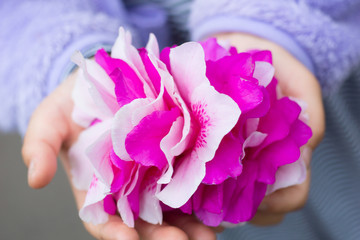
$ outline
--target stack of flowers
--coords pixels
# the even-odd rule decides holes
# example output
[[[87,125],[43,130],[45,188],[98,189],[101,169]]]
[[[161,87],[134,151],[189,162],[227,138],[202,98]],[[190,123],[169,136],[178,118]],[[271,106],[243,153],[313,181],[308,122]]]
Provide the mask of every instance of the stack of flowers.
[[[296,102],[286,97],[277,97],[277,83],[269,50],[238,53],[234,47],[222,47],[214,38],[201,43],[190,42],[160,51],[155,37],[151,34],[146,48],[138,49],[131,45],[131,34],[120,29],[119,36],[112,49],[111,56],[102,49],[97,52],[94,60],[84,59],[80,53],[74,54],[73,61],[80,66],[81,72],[73,91],[74,108],[73,115],[74,121],[85,128],[78,140],[70,150],[69,155],[71,162],[74,187],[87,191],[86,199],[79,216],[85,221],[97,224],[106,222],[109,214],[119,214],[128,226],[133,227],[135,219],[140,218],[152,224],[162,223],[163,211],[178,209],[187,214],[195,214],[201,221],[210,226],[216,226],[223,222],[238,223],[251,219],[265,195],[277,189],[300,183],[305,179],[306,168],[300,158],[300,147],[306,143],[311,136],[311,129],[299,119],[301,108]]]

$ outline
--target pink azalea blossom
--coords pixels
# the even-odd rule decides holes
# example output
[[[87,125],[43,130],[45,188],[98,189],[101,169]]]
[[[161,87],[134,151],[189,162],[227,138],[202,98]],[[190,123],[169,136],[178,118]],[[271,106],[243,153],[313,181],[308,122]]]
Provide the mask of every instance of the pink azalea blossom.
[[[155,38],[152,34],[145,49],[136,49],[131,44],[131,35],[122,29],[110,55],[103,50],[97,52],[94,60],[85,60],[79,52],[73,56],[73,61],[79,65],[81,73],[76,82],[73,93],[74,106],[73,117],[75,122],[86,128],[69,152],[74,185],[80,189],[87,190],[86,199],[79,216],[85,221],[97,224],[106,222],[109,214],[119,214],[127,225],[133,227],[135,219],[140,218],[152,224],[162,223],[162,211],[179,208],[185,213],[194,213],[207,225],[215,226],[223,222],[239,223],[251,219],[266,193],[303,181],[304,164],[299,164],[300,148],[311,137],[311,131],[299,118],[301,108],[289,98],[278,99],[270,52],[237,53],[236,48],[222,48],[213,38],[203,43],[189,42],[177,47],[166,48],[160,52]]]

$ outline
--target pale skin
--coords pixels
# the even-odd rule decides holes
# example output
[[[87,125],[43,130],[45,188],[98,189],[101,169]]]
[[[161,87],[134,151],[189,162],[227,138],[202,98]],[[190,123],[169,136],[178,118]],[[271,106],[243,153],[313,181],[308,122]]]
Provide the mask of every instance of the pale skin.
[[[321,96],[321,90],[317,80],[304,66],[283,48],[271,42],[251,35],[239,33],[226,33],[216,35],[217,39],[228,40],[242,52],[248,49],[270,49],[273,53],[276,75],[283,93],[303,100],[308,103],[309,124],[313,132],[313,136],[304,149],[304,156],[308,169],[308,176],[306,181],[302,184],[279,190],[271,194],[264,199],[256,215],[250,223],[260,225],[269,225],[279,223],[287,213],[299,209],[304,206],[308,195],[310,179],[310,168],[311,152],[320,142],[324,133],[324,114]],[[71,93],[77,72],[74,72],[52,93],[38,106],[31,119],[24,140],[22,152],[25,164],[29,167],[28,176],[29,186],[33,188],[41,188],[47,185],[52,179],[56,171],[57,165],[56,157],[60,155],[64,167],[70,179],[70,170],[67,155],[68,148],[76,141],[79,134],[83,129],[71,121],[71,113],[73,105],[71,98]],[[193,216],[165,216],[165,223],[161,225],[154,225],[138,220],[134,229],[126,226],[119,216],[110,216],[109,221],[104,224],[95,226],[84,222],[85,229],[96,238],[108,240],[115,239],[131,240],[142,239],[148,240],[175,239],[179,240],[186,239],[204,239],[208,240],[216,239],[215,232],[222,230],[218,228],[210,228],[200,223]],[[78,208],[82,206],[87,192],[77,190],[72,186],[73,191]]]

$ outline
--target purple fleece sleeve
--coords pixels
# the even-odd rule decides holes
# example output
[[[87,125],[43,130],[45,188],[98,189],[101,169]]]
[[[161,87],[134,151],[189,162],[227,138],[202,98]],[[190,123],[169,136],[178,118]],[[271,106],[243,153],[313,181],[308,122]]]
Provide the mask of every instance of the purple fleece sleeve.
[[[319,80],[325,95],[330,94],[350,73],[360,63],[360,29],[357,25],[359,22],[360,0],[348,0],[344,1],[328,0],[306,0],[302,1],[292,0],[279,0],[275,1],[261,0],[196,0],[193,6],[190,24],[193,39],[198,40],[220,32],[247,32],[268,39],[279,44],[289,51],[316,75]]]
[[[70,65],[70,57],[75,50],[90,51],[97,46],[111,46],[116,38],[119,26],[126,23],[125,11],[120,1],[116,0],[103,1],[73,0],[54,0],[50,1],[38,0],[19,1],[3,0],[0,4],[0,44],[1,48],[0,61],[0,129],[5,131],[16,130],[23,134],[26,129],[28,121],[33,111],[42,99],[50,93],[60,83],[62,74]]]

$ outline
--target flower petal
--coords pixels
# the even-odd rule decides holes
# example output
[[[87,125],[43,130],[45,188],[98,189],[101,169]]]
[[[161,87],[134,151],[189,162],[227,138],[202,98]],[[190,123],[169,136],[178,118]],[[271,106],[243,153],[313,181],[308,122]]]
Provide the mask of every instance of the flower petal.
[[[245,157],[245,148],[250,147],[254,147],[258,146],[264,141],[267,136],[267,134],[255,131],[256,132],[251,133],[249,137],[244,141],[242,151],[243,152],[242,159]]]
[[[204,83],[195,89],[191,97],[191,106],[192,112],[199,125],[199,131],[195,146],[195,150],[200,160],[204,162],[210,161],[214,156],[217,149],[223,137],[234,127],[238,120],[240,115],[240,110],[236,103],[228,96],[217,92],[213,87],[206,83]]]
[[[144,87],[143,81],[139,78],[136,72],[124,61],[120,59],[111,58],[105,50],[101,49],[96,53],[95,58],[96,62],[102,66],[102,67],[108,74],[115,84],[115,91],[117,102],[119,103],[120,107],[130,102],[136,98],[145,98]]]
[[[264,86],[264,87],[268,86],[272,79],[273,79],[275,71],[274,67],[271,64],[267,62],[256,61],[255,63],[255,67],[253,75],[254,79],[255,78],[259,81],[259,85]]]
[[[130,161],[131,159],[125,148],[125,140],[129,132],[138,124],[137,120],[141,121],[140,120],[147,115],[154,111],[153,107],[148,105],[154,100],[152,99],[147,98],[143,99],[136,99],[130,103],[124,106],[116,113],[114,117],[114,121],[111,134],[113,142],[114,150],[117,156],[123,160]],[[138,112],[137,119],[134,121],[134,111],[139,108],[141,108],[144,110]],[[149,107],[143,109],[144,105]]]
[[[207,184],[220,184],[228,178],[231,177],[235,178],[240,175],[242,170],[241,157],[242,153],[241,148],[241,141],[233,136],[230,132],[224,137],[219,146],[213,159],[206,163],[206,173],[205,177],[202,181],[202,183]]]
[[[184,124],[184,118],[181,116],[179,116],[172,125],[168,134],[162,139],[160,143],[160,147],[164,154],[168,162],[168,168],[158,181],[158,184],[168,184],[171,179],[173,172],[173,161],[175,156],[178,156],[174,153],[173,149],[181,139],[182,135],[182,128]]]
[[[126,225],[131,228],[134,228],[134,216],[130,206],[130,204],[127,198],[127,196],[122,196],[124,197],[119,198],[117,202],[117,207],[120,214],[121,218]]]
[[[75,83],[74,88],[72,92],[72,99],[74,103],[74,108],[72,112],[72,118],[74,122],[81,126],[85,128],[90,126],[93,121],[98,118],[103,119],[107,118],[109,116],[106,114],[104,114],[103,110],[95,103],[88,89],[90,86],[85,78],[84,74],[83,74],[81,68]]]
[[[113,148],[112,143],[110,132],[110,123],[108,130],[104,133],[86,150],[86,154],[90,160],[93,166],[96,175],[106,186],[110,188],[112,182],[114,177],[114,175],[110,158],[110,154]]]
[[[279,167],[279,168],[276,172],[276,177],[275,175],[276,180],[274,184],[270,185],[268,185],[266,195],[270,194],[275,191],[279,189],[303,183],[306,179],[307,171],[305,163],[301,157],[300,158],[300,159],[290,164],[284,165]]]
[[[112,49],[111,53],[111,57],[120,59],[124,61],[133,69],[144,84],[144,91],[146,96],[151,98],[155,98],[154,92],[152,88],[152,84],[147,74],[138,51],[131,43],[131,36],[130,32],[126,32],[121,26],[119,30],[119,35]]]
[[[154,34],[152,33],[150,33],[148,42],[146,46],[146,50],[151,54],[155,55],[156,59],[157,58],[161,57],[159,55],[159,47],[158,42]]]
[[[79,215],[82,220],[86,222],[89,222],[96,225],[96,224],[100,224],[105,223],[108,219],[108,215],[104,210],[103,200],[106,196],[106,193],[110,190],[103,184],[94,176],[89,189],[87,193],[86,198],[84,204],[80,210]]]
[[[84,190],[88,190],[94,171],[93,165],[91,164],[90,160],[86,154],[86,151],[90,145],[106,132],[110,129],[111,123],[111,119],[94,125],[91,127],[83,131],[79,136],[78,140],[73,145],[70,149],[68,154],[71,168],[72,181],[74,185],[77,189]]]
[[[185,204],[188,200],[191,197],[198,187],[205,175],[205,163],[199,159],[197,154],[194,152],[190,153],[192,154],[188,154],[177,161],[180,161],[179,165],[177,166],[171,182],[167,185],[156,195],[160,201],[169,206],[173,208],[178,208]]]
[[[148,171],[144,179],[141,187],[140,200],[140,208],[139,217],[144,220],[152,224],[162,224],[162,209],[160,205],[159,199],[155,195],[160,191],[161,185],[157,184],[157,180],[158,176],[157,176],[150,171]]]
[[[104,199],[103,201],[104,205],[104,211],[110,215],[115,215],[116,213],[116,209],[117,209],[114,197],[111,195],[107,195]]]
[[[172,48],[169,55],[171,68],[171,73],[174,79],[176,85],[180,94],[184,100],[186,104],[190,105],[190,98],[194,89],[195,89],[203,83],[207,83],[209,82],[205,74],[206,69],[204,51],[199,43],[191,42],[186,43],[178,47]]]
[[[95,104],[103,111],[104,118],[97,117],[102,120],[106,118],[109,118],[119,109],[116,99],[114,91],[115,86],[114,83],[103,69],[93,60],[85,60],[80,52],[76,52],[72,57],[72,61],[76,63],[83,71],[84,76],[88,83],[90,94],[94,100]]]
[[[168,133],[173,123],[180,114],[178,108],[174,108],[170,111],[155,111],[150,114],[142,119],[137,126],[135,126],[131,132],[127,136],[125,143],[126,149],[130,156],[135,162],[139,163],[144,166],[155,166],[159,169],[163,169],[167,163],[166,157],[160,147],[160,142]]]
[[[227,49],[226,49],[217,42],[216,38],[209,38],[209,39],[205,41],[200,43],[202,46],[204,50],[205,54],[205,60],[208,61],[208,60],[215,61],[226,56],[230,55]]]
[[[257,180],[267,184],[274,184],[275,180],[276,173],[279,167],[283,165],[292,163],[299,159],[300,155],[300,151],[295,141],[288,137],[280,141],[273,143],[261,151],[257,157],[259,163],[258,176]]]

